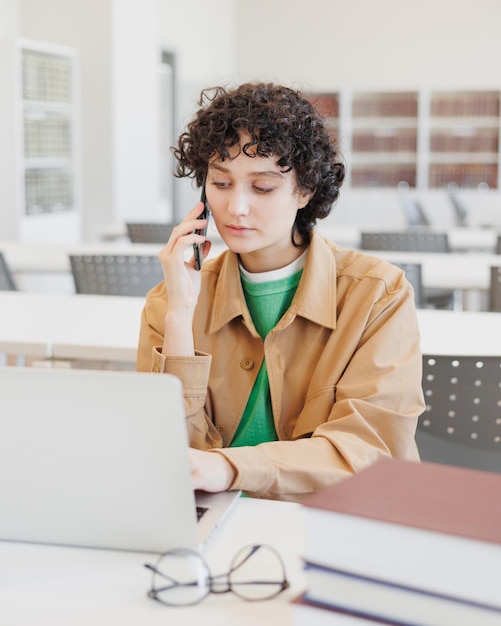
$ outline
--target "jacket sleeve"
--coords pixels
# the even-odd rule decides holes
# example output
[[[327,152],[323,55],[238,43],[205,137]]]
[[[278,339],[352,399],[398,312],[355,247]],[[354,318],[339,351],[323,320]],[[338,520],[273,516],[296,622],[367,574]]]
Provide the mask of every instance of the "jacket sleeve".
[[[422,363],[417,319],[411,290],[403,288],[397,296],[375,306],[361,333],[354,351],[349,357],[339,378],[326,393],[332,393],[333,403],[327,419],[318,424],[315,398],[308,399],[296,422],[299,427],[292,440],[264,443],[254,447],[230,448],[214,451],[225,456],[238,472],[231,488],[239,488],[254,496],[290,500],[298,500],[360,470],[385,455],[419,461],[414,435],[418,418],[424,409],[421,381]],[[346,332],[353,334],[349,326]]]
[[[187,426],[190,445],[200,449],[217,448],[222,446],[222,440],[216,428],[207,415],[204,408],[207,392],[211,361],[211,356],[205,353],[197,352],[192,357],[179,357],[163,355],[161,349],[163,344],[164,330],[165,301],[159,285],[149,292],[142,312],[136,363],[137,371],[160,373],[167,373],[178,377],[182,382]]]

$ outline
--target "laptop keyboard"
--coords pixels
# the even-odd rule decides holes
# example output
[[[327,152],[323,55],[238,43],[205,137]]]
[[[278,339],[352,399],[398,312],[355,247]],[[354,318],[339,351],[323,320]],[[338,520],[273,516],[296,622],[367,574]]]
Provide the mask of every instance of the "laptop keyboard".
[[[197,521],[201,521],[200,520],[209,509],[208,507],[198,506],[196,507],[197,517]]]

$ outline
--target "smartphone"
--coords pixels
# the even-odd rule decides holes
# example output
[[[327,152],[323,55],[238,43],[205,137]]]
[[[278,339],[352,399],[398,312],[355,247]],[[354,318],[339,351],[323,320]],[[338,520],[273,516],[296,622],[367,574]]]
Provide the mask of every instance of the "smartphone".
[[[203,261],[202,244],[193,244],[193,250],[195,265],[195,269],[200,271]],[[200,201],[204,203],[204,208],[201,214],[198,219],[209,219],[210,214],[210,210],[209,206],[207,202],[205,188],[205,181],[202,187]],[[205,236],[207,232],[207,226],[203,228],[194,230],[196,234],[200,234]]]

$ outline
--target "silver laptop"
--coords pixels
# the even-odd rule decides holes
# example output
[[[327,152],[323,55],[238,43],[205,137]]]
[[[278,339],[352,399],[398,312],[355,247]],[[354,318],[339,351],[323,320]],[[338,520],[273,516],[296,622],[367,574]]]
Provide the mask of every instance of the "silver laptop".
[[[181,382],[175,376],[129,372],[9,367],[1,367],[0,372],[0,539],[159,553],[174,547],[203,548],[238,497],[238,491],[215,494],[194,494],[191,484]],[[207,510],[198,521],[197,506]]]

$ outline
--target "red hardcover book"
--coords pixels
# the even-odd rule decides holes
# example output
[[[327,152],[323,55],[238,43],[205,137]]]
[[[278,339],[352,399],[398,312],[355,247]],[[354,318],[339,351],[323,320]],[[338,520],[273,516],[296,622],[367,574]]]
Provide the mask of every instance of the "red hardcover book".
[[[351,477],[305,500],[305,560],[314,564],[338,569],[390,583],[399,584],[501,608],[501,594],[499,584],[501,577],[501,475],[432,463],[417,463],[392,459],[382,459]]]

